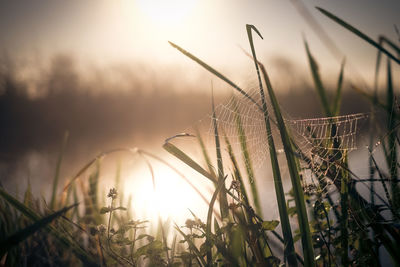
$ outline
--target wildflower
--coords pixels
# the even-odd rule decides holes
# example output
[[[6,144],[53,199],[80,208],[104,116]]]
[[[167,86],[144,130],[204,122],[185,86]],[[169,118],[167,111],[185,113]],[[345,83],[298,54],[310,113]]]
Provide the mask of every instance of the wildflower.
[[[106,232],[107,228],[104,224],[101,224],[97,226],[97,230],[100,234],[104,234]]]
[[[107,196],[108,197],[114,199],[118,198],[117,197],[117,190],[115,188],[111,188]]]

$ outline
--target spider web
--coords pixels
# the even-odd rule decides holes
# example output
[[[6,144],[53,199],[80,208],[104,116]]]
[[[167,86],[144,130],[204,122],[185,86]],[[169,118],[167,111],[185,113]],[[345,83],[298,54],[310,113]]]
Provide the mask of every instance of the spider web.
[[[235,157],[238,162],[244,162],[245,167],[250,167],[257,170],[268,162],[265,161],[269,158],[268,141],[268,136],[265,125],[264,117],[260,105],[259,92],[255,89],[246,92],[256,103],[253,102],[239,93],[235,92],[227,101],[215,106],[215,116],[217,120],[218,131],[220,142],[226,158],[230,161],[228,153],[227,145],[225,140],[228,140]],[[213,146],[215,151],[215,133],[212,114],[207,119],[208,123],[207,134],[208,140],[211,150]],[[247,151],[249,156],[247,161],[243,154],[244,149]]]
[[[358,131],[360,120],[367,119],[367,114],[362,113],[331,117],[294,120],[286,120],[286,124],[290,126],[294,131],[298,153],[303,163],[304,173],[306,173],[305,177],[312,181],[312,184],[316,185],[324,192],[329,185],[337,182],[336,179],[340,176],[342,167],[346,165],[345,159],[348,153],[356,149],[356,136]],[[307,170],[312,171],[307,173]]]
[[[297,146],[297,152],[302,162],[304,177],[308,177],[308,181],[304,180],[304,184],[311,182],[317,185],[323,190],[335,181],[339,174],[339,170],[344,163],[345,155],[356,148],[356,138],[359,126],[359,121],[366,118],[366,114],[361,113],[332,117],[305,119],[285,119],[286,125],[289,129]],[[218,129],[222,151],[226,151],[225,158],[230,162],[225,140],[229,141],[236,159],[243,162],[244,166],[258,170],[262,167],[270,164],[268,159],[269,154],[268,138],[258,89],[255,85],[251,90],[246,91],[253,101],[236,92],[225,102],[215,106],[215,115],[217,119]],[[283,153],[280,135],[274,124],[275,119],[270,105],[267,101],[268,110],[271,119],[272,133],[278,154]],[[211,114],[207,119],[208,125],[207,137],[210,150],[215,149],[215,132]],[[244,148],[248,152],[250,160],[246,161],[244,155]]]

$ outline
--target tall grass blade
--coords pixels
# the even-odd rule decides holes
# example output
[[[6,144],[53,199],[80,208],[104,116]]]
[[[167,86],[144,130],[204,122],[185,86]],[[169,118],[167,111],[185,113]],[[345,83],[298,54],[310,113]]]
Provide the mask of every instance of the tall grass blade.
[[[378,43],[368,36],[356,28],[341,19],[329,12],[322,8],[318,7],[316,7],[318,10],[328,17],[348,30],[352,32],[362,39],[381,51],[397,63],[400,64],[400,59],[397,58],[387,50]]]
[[[182,48],[172,42],[168,41],[170,45],[175,48],[183,54],[191,59],[197,63],[216,76],[230,85],[236,90],[253,103],[261,110],[261,108],[257,102],[249,95],[247,93],[234,83],[219,72],[198,58]]]
[[[225,178],[221,180],[220,180],[212,197],[210,201],[207,216],[206,239],[206,248],[207,248],[206,252],[207,266],[212,266],[212,247],[211,232],[212,218],[213,208],[218,195],[219,195],[222,189],[225,185]]]
[[[53,221],[54,220],[72,208],[78,205],[79,204],[75,204],[64,208],[45,217],[24,228],[13,234],[1,242],[0,243],[0,257],[14,246],[18,244],[39,230],[43,228]]]
[[[218,171],[218,184],[224,181],[224,177],[223,162],[221,153],[221,149],[219,136],[217,120],[215,111],[214,98],[212,98],[212,121],[214,130],[216,150],[216,154]],[[228,217],[229,215],[227,196],[225,186],[220,190],[219,196],[220,208],[221,215],[223,219]]]
[[[396,125],[396,120],[393,116],[395,103],[394,100],[395,97],[393,89],[392,72],[391,68],[390,59],[388,59],[387,62],[387,118],[388,122],[387,127],[389,132],[388,141],[388,148],[387,161],[389,169],[391,181],[390,184],[393,202],[395,206],[394,209],[397,212],[400,206],[399,199],[400,201],[400,191],[398,187],[397,180],[398,175],[397,146],[396,140],[397,136]]]
[[[195,129],[196,133],[196,136],[202,151],[203,156],[208,168],[209,173],[213,176],[216,177],[216,176],[213,165],[212,164],[205,145],[200,133],[198,129]]]
[[[247,145],[246,135],[236,101],[234,101],[234,114],[237,131],[240,145],[245,165],[245,167],[248,177],[252,193],[253,201],[257,214],[262,215],[261,207],[259,199],[259,196],[256,183],[255,181],[255,177],[250,156]]]
[[[224,133],[224,137],[225,141],[228,151],[229,156],[231,160],[234,170],[234,176],[240,184],[240,190],[243,197],[243,201],[245,202],[246,206],[250,206],[246,189],[244,185],[244,181],[242,176],[240,172],[239,166],[235,156],[233,152],[233,150],[229,140],[227,136]]]
[[[336,92],[332,109],[332,115],[334,116],[338,116],[340,112],[340,107],[341,103],[342,95],[343,79],[344,73],[345,60],[343,60],[341,66],[340,72],[338,80]]]
[[[258,77],[261,98],[263,111],[264,120],[266,128],[267,135],[271,162],[272,172],[273,170],[274,183],[281,223],[282,230],[284,238],[284,254],[285,258],[290,266],[297,266],[296,256],[294,248],[294,242],[292,234],[291,229],[289,218],[287,210],[285,197],[281,175],[279,167],[279,163],[277,158],[277,154],[273,138],[272,133],[270,122],[270,118],[267,106],[259,69],[259,65],[257,60],[252,37],[252,28],[262,38],[261,34],[258,31],[253,25],[246,25],[247,32]]]
[[[69,134],[67,130],[64,135],[60,153],[58,159],[56,167],[55,176],[54,176],[52,192],[51,198],[50,207],[52,210],[55,208],[56,198],[58,185],[61,167],[63,157],[66,146],[67,146]]]
[[[341,258],[341,262],[343,266],[349,266],[348,250],[349,246],[348,229],[349,223],[348,225],[349,204],[348,206],[349,197],[348,199],[349,176],[348,172],[343,169],[341,171],[341,181],[340,179],[341,187],[340,195],[341,209],[341,215],[340,224],[341,234],[340,238],[341,242],[341,249],[342,253]],[[347,162],[345,164],[347,167]]]
[[[319,72],[319,68],[317,63],[311,53],[307,42],[305,40],[304,42],[308,58],[315,87],[316,88],[323,108],[326,115],[326,116],[331,117],[332,115],[331,111],[329,107],[330,107],[326,93],[326,91],[323,85]]]
[[[291,141],[284,122],[280,109],[267,73],[263,65],[258,62],[255,51],[252,37],[251,30],[256,28],[252,25],[246,25],[247,30],[252,53],[256,66],[260,68],[267,86],[268,92],[275,115],[280,133],[285,152],[290,176],[292,184],[298,217],[299,227],[300,228],[302,244],[305,266],[315,266],[314,255],[312,240],[307,213],[303,191],[302,187],[300,183],[300,178]]]

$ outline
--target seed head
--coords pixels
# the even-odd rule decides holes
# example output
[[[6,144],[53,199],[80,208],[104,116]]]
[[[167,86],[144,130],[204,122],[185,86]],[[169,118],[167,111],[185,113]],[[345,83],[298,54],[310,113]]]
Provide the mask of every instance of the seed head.
[[[116,189],[115,188],[111,188],[107,196],[109,198],[115,199],[117,198],[117,194],[118,194]]]

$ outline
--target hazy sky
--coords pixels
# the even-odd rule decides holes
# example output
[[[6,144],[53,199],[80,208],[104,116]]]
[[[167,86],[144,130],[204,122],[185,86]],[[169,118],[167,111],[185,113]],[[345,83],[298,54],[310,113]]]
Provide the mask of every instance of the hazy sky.
[[[282,57],[288,58],[300,66],[305,66],[306,60],[302,38],[304,32],[313,52],[320,61],[323,69],[338,71],[339,62],[332,57],[289,0],[185,0],[192,3],[182,14],[173,14],[179,8],[168,9],[167,1],[103,0],[37,0],[33,1],[11,0],[1,0],[0,5],[0,47],[8,53],[22,57],[34,53],[46,59],[59,52],[74,54],[76,58],[96,63],[123,62],[144,62],[148,64],[162,63],[175,64],[190,68],[197,69],[197,67],[168,45],[167,40],[173,41],[215,66],[231,71],[240,69],[251,63],[237,46],[249,49],[245,29],[245,23],[256,25],[264,37],[264,41],[256,41],[259,56],[268,64],[275,58]],[[302,0],[309,10],[346,56],[348,62],[352,63],[367,78],[372,73],[376,54],[375,50],[353,35],[318,12],[314,7],[320,6],[342,18],[374,38],[381,33],[399,43],[393,24],[400,28],[400,1],[394,0],[381,1],[373,0]],[[154,3],[154,6],[147,7],[141,2]],[[164,6],[161,11],[157,9],[161,2]],[[171,6],[179,1],[173,0]],[[163,18],[156,19],[157,14]]]

